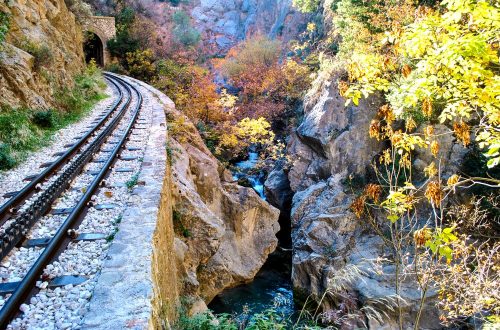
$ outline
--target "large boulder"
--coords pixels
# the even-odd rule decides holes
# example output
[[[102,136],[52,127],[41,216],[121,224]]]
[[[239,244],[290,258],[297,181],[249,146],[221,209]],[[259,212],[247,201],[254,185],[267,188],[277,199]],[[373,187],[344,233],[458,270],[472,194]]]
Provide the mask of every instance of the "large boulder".
[[[287,148],[292,155],[293,163],[289,176],[291,187],[295,191],[304,189],[314,182],[327,179],[331,175],[345,171],[351,175],[365,175],[375,155],[380,152],[382,145],[377,141],[369,137],[368,132],[371,121],[381,104],[381,100],[377,97],[361,100],[358,106],[350,105],[346,106],[346,101],[339,93],[337,85],[342,73],[339,72],[326,79],[322,76],[318,77],[313,89],[306,95],[304,109],[304,119],[291,138]]]
[[[189,296],[196,311],[207,304],[219,293],[226,288],[251,281],[266,260],[268,255],[276,249],[278,241],[275,234],[279,231],[278,217],[279,211],[261,199],[253,189],[234,184],[231,175],[212,155],[205,145],[193,124],[175,109],[169,109],[167,115],[169,120],[183,126],[182,132],[176,136],[170,136],[168,147],[172,152],[172,163],[174,210],[173,215],[176,234],[176,248],[178,256],[178,275],[181,280],[181,291],[184,295]]]

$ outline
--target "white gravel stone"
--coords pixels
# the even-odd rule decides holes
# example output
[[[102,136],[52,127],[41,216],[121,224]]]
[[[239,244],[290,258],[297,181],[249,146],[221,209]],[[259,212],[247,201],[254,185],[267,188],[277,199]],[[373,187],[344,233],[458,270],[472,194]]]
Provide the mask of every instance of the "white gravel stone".
[[[70,243],[65,251],[60,254],[57,260],[45,268],[44,275],[51,279],[58,276],[67,275],[87,276],[88,280],[82,284],[53,288],[48,287],[48,280],[36,284],[41,290],[26,304],[22,315],[11,322],[8,329],[72,329],[78,327],[88,307],[94,287],[111,243],[103,239],[95,241],[75,241]],[[94,205],[103,204],[112,204],[118,206],[112,209],[98,210],[91,207],[77,229],[78,233],[103,233],[111,240],[118,229],[120,218],[131,199],[131,190],[123,185],[140,173],[143,156],[150,130],[134,130],[128,145],[141,148],[137,151],[123,151],[121,156],[133,156],[139,158],[129,161],[119,160],[113,165],[114,169],[106,180],[106,186],[100,189],[94,199]],[[12,251],[0,265],[0,274],[4,282],[23,277],[44,248],[21,248]],[[72,187],[54,203],[53,208],[69,208],[74,206],[94,178],[88,171],[98,171],[104,163],[92,162],[86,166],[85,171],[72,181]],[[40,219],[28,234],[28,238],[40,238],[53,236],[67,216],[50,214]],[[146,125],[151,125],[153,96],[147,91],[139,117],[146,120]],[[132,118],[128,113],[119,124],[119,130],[124,130],[128,124],[127,118]],[[119,168],[132,168],[133,172],[119,173],[114,171]],[[110,153],[97,152],[95,159],[106,158]],[[102,149],[111,149],[117,146],[106,142]],[[87,126],[92,120],[85,118],[83,126]],[[112,137],[108,141],[118,140],[118,137]],[[91,114],[103,112],[95,109]],[[46,148],[52,152],[57,149]],[[140,91],[146,91],[141,86]],[[64,138],[66,142],[70,138]],[[4,302],[0,300],[0,306]]]

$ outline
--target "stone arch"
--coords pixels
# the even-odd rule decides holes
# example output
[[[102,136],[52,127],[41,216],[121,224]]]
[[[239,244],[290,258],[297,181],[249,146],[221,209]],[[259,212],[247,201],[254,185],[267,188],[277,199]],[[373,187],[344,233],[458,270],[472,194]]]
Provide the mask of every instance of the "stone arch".
[[[101,38],[96,34],[86,30],[85,35],[84,49],[85,59],[88,64],[92,59],[95,60],[96,64],[102,67],[104,66],[104,44]]]
[[[96,61],[99,64],[103,66],[109,63],[111,59],[111,57],[107,48],[107,42],[116,36],[115,17],[92,16],[87,18],[83,24],[83,30],[91,33],[95,35],[99,40],[102,45],[102,55],[97,56]],[[102,61],[97,60],[97,58],[102,59]],[[87,53],[86,58],[87,60]]]

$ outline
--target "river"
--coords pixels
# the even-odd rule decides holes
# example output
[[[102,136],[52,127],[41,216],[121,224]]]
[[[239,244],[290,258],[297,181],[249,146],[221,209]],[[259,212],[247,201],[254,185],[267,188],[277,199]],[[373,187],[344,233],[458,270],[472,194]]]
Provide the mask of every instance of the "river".
[[[280,238],[279,245],[276,251],[271,254],[252,282],[229,289],[225,290],[221,293],[209,304],[209,308],[216,313],[226,313],[235,315],[239,315],[248,310],[250,314],[258,313],[270,308],[274,308],[278,313],[286,318],[290,318],[295,311],[291,279],[291,262],[292,255],[289,247],[290,241],[290,237],[283,239]],[[251,151],[246,160],[235,163],[233,174],[235,180],[245,179],[257,193],[265,200],[264,184],[265,176],[263,172],[255,170],[259,157],[259,153]],[[284,235],[278,235],[279,238]],[[285,231],[289,235],[289,231]]]

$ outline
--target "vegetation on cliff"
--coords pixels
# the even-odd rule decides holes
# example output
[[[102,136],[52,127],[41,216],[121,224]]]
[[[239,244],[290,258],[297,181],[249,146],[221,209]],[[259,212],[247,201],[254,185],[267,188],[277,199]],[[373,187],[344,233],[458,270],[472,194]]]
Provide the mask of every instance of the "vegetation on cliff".
[[[101,71],[96,67],[95,63],[90,63],[86,70],[81,74],[76,76],[73,88],[67,88],[56,90],[56,96],[58,107],[49,109],[37,109],[0,107],[0,171],[13,168],[27,156],[29,151],[36,150],[48,144],[53,134],[58,130],[80,119],[94,106],[96,102],[104,98],[102,91],[105,86]]]
[[[260,35],[246,40],[233,48],[222,58],[207,59],[206,55],[208,51],[199,43],[201,34],[192,27],[191,19],[186,12],[181,9],[171,10],[168,26],[172,28],[168,33],[159,35],[163,27],[158,27],[155,22],[141,14],[131,6],[122,5],[115,8],[118,27],[117,37],[108,42],[109,51],[119,60],[109,65],[108,70],[125,73],[150,83],[169,95],[177,106],[200,130],[209,148],[222,160],[227,162],[243,156],[250,145],[259,145],[264,151],[270,148],[268,153],[264,152],[263,157],[273,157],[277,154],[272,146],[275,135],[272,130],[282,134],[293,125],[293,120],[296,116],[295,111],[300,105],[301,99],[310,84],[310,68],[295,58],[283,59],[283,45],[279,42]],[[251,128],[263,122],[267,132],[256,132]],[[171,128],[176,132],[182,132],[182,123],[173,123]],[[147,31],[151,31],[150,35],[144,34],[145,26]]]
[[[348,69],[338,83],[340,94],[357,106],[359,100],[376,93],[384,97],[386,104],[381,107],[367,134],[389,146],[372,162],[376,179],[366,185],[352,205],[352,211],[372,230],[379,234],[391,252],[390,259],[395,266],[395,300],[381,303],[385,309],[397,310],[399,327],[403,328],[404,301],[400,298],[403,282],[411,279],[421,292],[420,304],[413,325],[418,330],[422,311],[428,303],[436,303],[442,312],[441,321],[447,325],[498,319],[499,310],[498,225],[498,191],[500,176],[497,167],[499,160],[500,116],[498,38],[500,31],[500,13],[496,2],[457,0],[416,4],[412,1],[368,2],[342,0],[323,2],[330,17],[330,28],[325,31],[320,49],[331,50],[328,44],[335,46],[329,58],[322,52],[322,71],[337,70],[344,65]],[[481,176],[472,176],[473,170],[465,166],[457,173],[444,173],[445,163],[453,152],[440,143],[447,136],[452,136],[466,147],[483,152],[484,156],[477,155],[475,165],[485,169]],[[422,172],[415,168],[416,152],[430,154],[433,159]],[[314,11],[321,2],[296,0],[296,4],[304,11]],[[349,314],[340,311],[329,322],[339,322]],[[427,301],[434,289],[440,292],[437,301]],[[343,293],[332,290],[329,294],[336,295],[340,305]],[[481,223],[482,232],[472,229]]]

